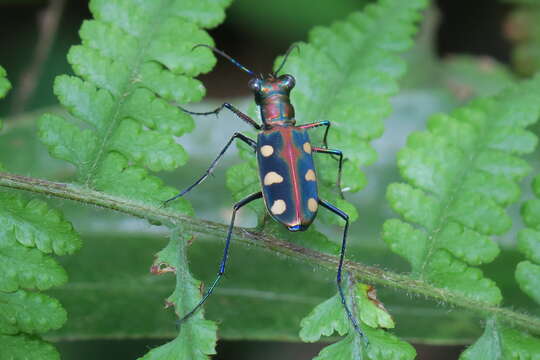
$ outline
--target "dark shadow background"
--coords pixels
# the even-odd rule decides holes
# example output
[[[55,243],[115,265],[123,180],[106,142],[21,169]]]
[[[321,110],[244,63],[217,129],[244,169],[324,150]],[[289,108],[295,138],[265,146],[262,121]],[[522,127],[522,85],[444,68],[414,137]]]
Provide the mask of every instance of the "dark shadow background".
[[[325,25],[369,1],[342,1],[345,5],[333,12],[305,9],[307,19],[300,19],[295,16],[301,8],[303,1],[299,0],[293,9],[279,5],[280,1],[274,2],[275,14],[267,14],[263,25],[256,26],[266,9],[252,9],[253,0],[238,0],[233,5],[224,24],[210,32],[219,48],[223,49],[257,72],[271,69],[274,58],[285,51],[293,40],[306,40],[308,29],[314,24]],[[489,55],[504,63],[508,63],[510,59],[510,45],[502,36],[502,24],[512,7],[492,0],[438,0],[437,4],[441,14],[441,21],[437,36],[437,52],[441,56],[457,53],[477,55]],[[28,66],[33,56],[38,33],[37,18],[47,4],[42,1],[0,1],[0,64],[6,68],[16,90],[21,72]],[[78,30],[83,19],[90,18],[86,0],[67,0],[54,45],[46,62],[34,96],[29,100],[26,111],[58,103],[51,90],[54,77],[59,74],[72,73],[65,58],[69,46],[79,43]],[[218,346],[216,359],[253,359],[255,355],[257,359],[312,359],[325,344],[298,344],[271,342],[221,341]],[[133,359],[165,341],[142,339],[118,341],[76,341],[59,344],[65,359]],[[205,84],[210,97],[230,97],[248,95],[247,82],[249,78],[225,61],[219,61],[213,73],[201,77]],[[461,346],[436,347],[416,345],[419,359],[456,359],[462,350]],[[0,103],[0,117],[12,115],[13,90],[7,100]]]
[[[340,0],[349,5],[332,12],[307,14],[302,21],[290,14],[294,9],[278,7],[281,2],[286,4],[287,0],[276,0],[272,1],[275,14],[271,15],[261,9],[255,14],[250,0],[236,0],[227,13],[228,17],[222,25],[210,32],[219,48],[226,49],[228,53],[258,71],[266,71],[272,67],[273,59],[287,49],[291,42],[306,39],[309,29],[315,24],[326,25],[361,7],[369,0]],[[437,49],[440,56],[458,53],[491,56],[505,63],[509,63],[510,45],[502,36],[502,24],[512,7],[492,0],[479,0],[472,2],[464,0],[438,0],[437,4],[441,13],[441,21],[437,38]],[[28,66],[33,56],[38,30],[36,19],[46,6],[45,1],[18,1],[0,0],[0,63],[7,69],[15,90],[22,70]],[[91,18],[86,0],[67,0],[58,33],[35,94],[25,110],[29,110],[58,103],[51,90],[55,75],[72,72],[64,58],[70,46],[80,42],[77,32],[83,19]],[[231,97],[250,94],[247,87],[247,77],[225,61],[220,61],[212,73],[201,77],[207,88],[207,94],[211,97]],[[6,116],[12,112],[13,90],[0,105],[0,116]],[[295,8],[302,9],[302,3],[310,3],[306,0],[296,0]],[[270,26],[273,15],[276,20],[278,31]],[[264,25],[253,26],[265,15]],[[290,15],[281,20],[282,10]],[[325,3],[329,0],[320,0]]]

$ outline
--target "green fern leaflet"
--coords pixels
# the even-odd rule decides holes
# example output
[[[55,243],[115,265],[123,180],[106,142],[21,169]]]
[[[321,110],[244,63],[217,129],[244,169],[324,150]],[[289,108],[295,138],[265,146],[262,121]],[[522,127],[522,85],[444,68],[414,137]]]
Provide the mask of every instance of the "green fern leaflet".
[[[80,247],[81,241],[69,222],[65,220],[60,212],[49,208],[45,202],[38,200],[27,201],[17,194],[9,192],[0,192],[0,359],[31,359],[54,360],[61,358],[53,346],[40,339],[39,334],[60,328],[67,319],[67,313],[57,300],[40,292],[65,283],[68,279],[65,271],[51,255],[60,255],[71,254]],[[4,96],[11,87],[4,69],[0,66],[0,97]],[[0,164],[0,172],[4,170]]]
[[[200,26],[214,26],[224,18],[223,8],[228,4],[228,0],[191,2],[166,0],[148,1],[122,0],[92,0],[90,6],[94,19],[83,22],[80,33],[83,44],[71,47],[67,58],[77,76],[60,75],[55,81],[54,90],[60,101],[77,121],[70,121],[60,116],[49,114],[40,119],[40,138],[47,144],[52,155],[76,165],[78,182],[95,189],[143,201],[157,204],[177,193],[174,189],[166,186],[149,172],[173,170],[185,164],[187,157],[185,150],[173,139],[192,130],[194,126],[192,118],[170,103],[187,103],[200,100],[205,93],[201,83],[192,77],[211,70],[216,60],[208,49],[191,50],[196,43],[213,44],[212,39]],[[182,199],[173,206],[189,215],[192,211],[186,200]]]
[[[428,131],[415,133],[409,136],[406,147],[398,153],[398,165],[402,175],[408,182],[391,184],[388,188],[387,196],[391,205],[405,220],[392,219],[385,223],[383,237],[393,251],[405,257],[411,264],[413,274],[438,286],[463,294],[472,299],[498,305],[503,297],[493,281],[483,277],[482,272],[473,266],[491,262],[499,253],[498,247],[491,237],[508,231],[512,223],[504,208],[518,199],[520,192],[517,182],[530,172],[529,166],[519,155],[530,153],[537,144],[536,136],[524,128],[536,122],[540,111],[540,105],[536,99],[540,84],[540,79],[536,78],[508,90],[495,97],[475,101],[466,107],[455,111],[450,115],[436,115],[428,120]]]

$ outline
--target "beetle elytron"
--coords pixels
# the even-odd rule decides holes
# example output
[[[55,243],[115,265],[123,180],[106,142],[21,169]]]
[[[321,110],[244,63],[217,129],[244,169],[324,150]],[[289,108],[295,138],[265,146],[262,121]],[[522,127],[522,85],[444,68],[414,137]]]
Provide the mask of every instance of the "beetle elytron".
[[[341,151],[327,148],[327,135],[331,125],[329,121],[323,121],[296,126],[294,108],[290,101],[289,95],[296,82],[292,75],[278,75],[293,47],[288,50],[278,70],[265,76],[257,75],[223,52],[207,45],[201,44],[195,47],[203,46],[226,58],[236,66],[254,77],[249,82],[249,88],[253,91],[256,103],[259,107],[263,124],[261,125],[229,103],[225,103],[213,111],[207,112],[194,112],[183,109],[186,113],[194,115],[204,115],[217,114],[226,107],[254,128],[260,131],[256,141],[238,132],[234,134],[204,174],[193,184],[177,195],[165,202],[170,202],[184,195],[207,178],[235,139],[245,142],[256,152],[262,191],[250,195],[233,206],[233,211],[218,275],[197,306],[182,318],[180,322],[184,321],[196,312],[211,294],[225,271],[232,231],[234,226],[236,213],[240,208],[254,200],[262,198],[270,215],[278,222],[286,226],[289,231],[305,231],[315,218],[320,205],[345,220],[345,224],[337,273],[337,287],[347,315],[359,335],[364,336],[357,321],[347,305],[342,287],[342,268],[344,259],[349,221],[347,214],[326,201],[318,197],[317,180],[312,154],[317,153],[337,156],[339,161],[337,183],[340,190],[343,156]],[[326,127],[323,139],[323,147],[312,147],[307,130],[321,126]]]

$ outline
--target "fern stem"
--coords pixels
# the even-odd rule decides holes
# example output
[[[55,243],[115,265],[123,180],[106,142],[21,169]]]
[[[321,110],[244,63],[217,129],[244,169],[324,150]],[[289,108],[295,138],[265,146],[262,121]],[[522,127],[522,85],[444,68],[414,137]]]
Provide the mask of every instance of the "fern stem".
[[[42,179],[0,172],[0,187],[23,190],[44,195],[90,204],[145,219],[154,224],[161,223],[171,226],[175,224],[182,224],[189,227],[195,233],[223,237],[227,230],[227,226],[213,222],[197,219],[180,214],[173,210],[157,205],[143,203],[120,197],[110,195],[77,185],[53,182]],[[404,291],[409,294],[421,295],[456,307],[460,307],[481,315],[494,317],[501,321],[536,335],[540,335],[540,318],[507,308],[489,305],[488,303],[469,298],[462,294],[445,289],[436,287],[424,281],[415,279],[406,274],[400,274],[350,261],[346,261],[344,265],[345,270],[366,282],[390,287]],[[333,269],[337,266],[339,259],[335,256],[302,247],[289,242],[278,239],[270,235],[243,228],[234,228],[234,239],[240,242],[261,247],[274,252],[284,254],[297,259],[324,266]]]

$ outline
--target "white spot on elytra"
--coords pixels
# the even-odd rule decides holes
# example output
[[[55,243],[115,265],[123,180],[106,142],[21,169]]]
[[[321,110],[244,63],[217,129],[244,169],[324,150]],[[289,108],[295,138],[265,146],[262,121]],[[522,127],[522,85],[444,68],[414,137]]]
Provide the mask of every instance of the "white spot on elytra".
[[[315,172],[311,169],[310,169],[306,172],[305,177],[306,181],[316,181],[316,179]]]
[[[309,142],[305,142],[303,145],[303,148],[305,152],[309,154],[312,150],[311,146]]]
[[[265,157],[269,157],[270,156],[274,153],[274,149],[272,146],[268,145],[265,145],[260,148],[260,150],[261,154]]]
[[[315,212],[317,210],[318,206],[318,202],[313,198],[309,198],[308,203],[308,208],[311,212]]]
[[[271,185],[275,183],[280,183],[284,180],[282,176],[275,172],[271,171],[266,174],[263,181],[264,185]]]
[[[284,200],[280,199],[276,200],[275,200],[270,210],[275,215],[279,215],[284,213],[286,209],[286,204]]]

